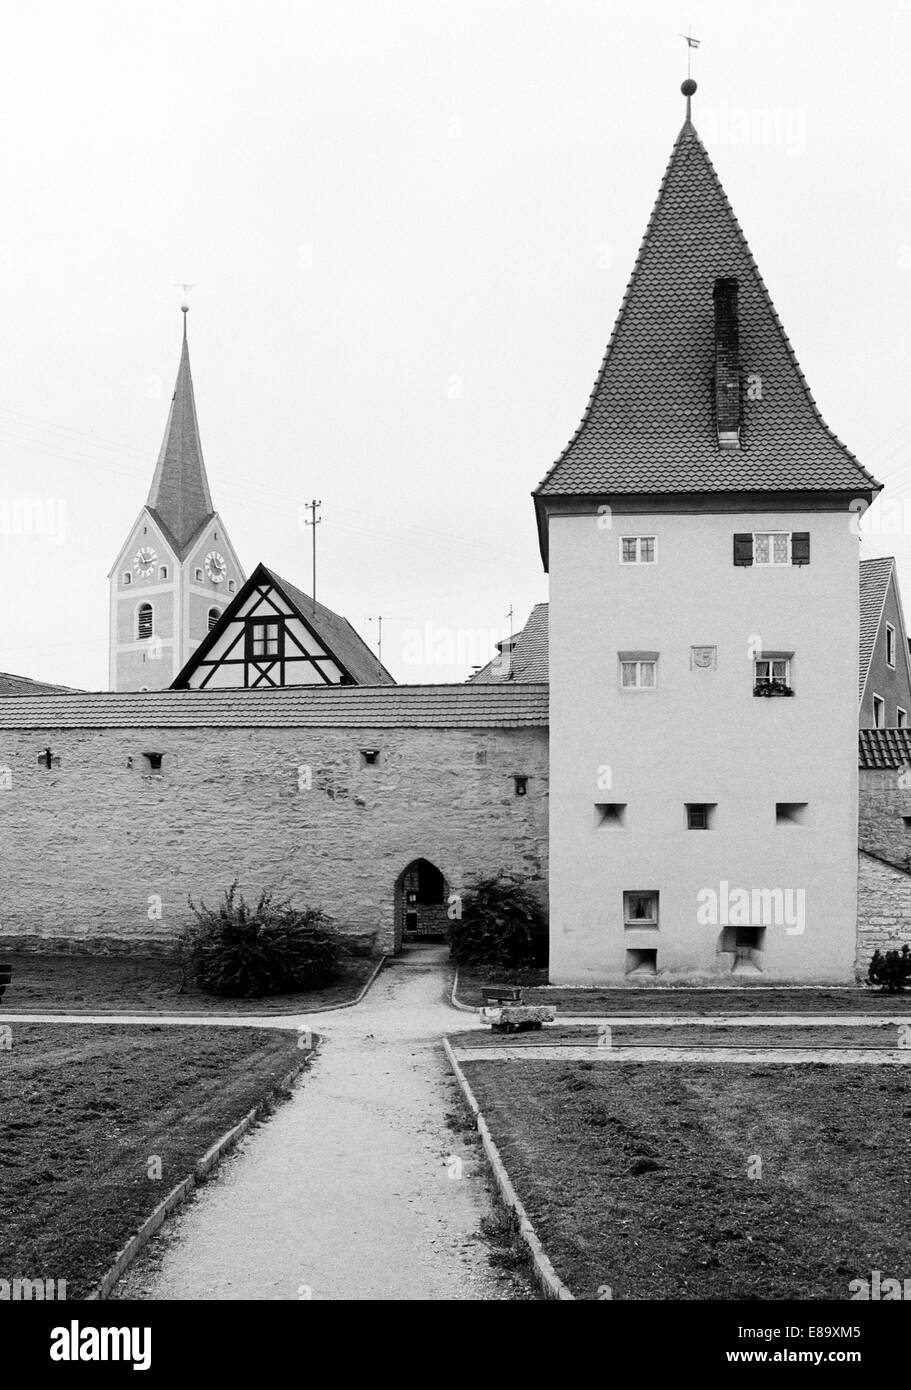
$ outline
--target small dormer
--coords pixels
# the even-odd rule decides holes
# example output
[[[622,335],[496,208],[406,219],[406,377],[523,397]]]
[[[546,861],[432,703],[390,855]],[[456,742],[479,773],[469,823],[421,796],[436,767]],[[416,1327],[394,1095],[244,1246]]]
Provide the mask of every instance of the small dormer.
[[[718,445],[723,450],[736,450],[740,448],[741,416],[740,366],[739,353],[738,281],[736,277],[720,277],[715,280],[713,295],[714,305],[715,406]]]

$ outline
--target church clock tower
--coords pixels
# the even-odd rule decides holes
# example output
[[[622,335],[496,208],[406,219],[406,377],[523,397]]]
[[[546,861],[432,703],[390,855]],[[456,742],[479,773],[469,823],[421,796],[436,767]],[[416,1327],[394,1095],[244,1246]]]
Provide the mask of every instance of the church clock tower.
[[[180,364],[164,436],[148,498],[109,574],[110,596],[109,687],[116,691],[160,690],[169,686],[246,579],[221,520],[212,505],[201,446],[190,366],[184,305],[184,326]]]

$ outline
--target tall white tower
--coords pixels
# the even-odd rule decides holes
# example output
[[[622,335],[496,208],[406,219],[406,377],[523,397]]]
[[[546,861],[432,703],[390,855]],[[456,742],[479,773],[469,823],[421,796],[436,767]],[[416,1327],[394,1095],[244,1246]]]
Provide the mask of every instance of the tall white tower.
[[[184,305],[184,326],[180,363],[164,437],[148,497],[109,574],[110,598],[109,685],[115,691],[161,690],[168,687],[246,578],[223,524],[212,504],[201,446],[190,366]]]

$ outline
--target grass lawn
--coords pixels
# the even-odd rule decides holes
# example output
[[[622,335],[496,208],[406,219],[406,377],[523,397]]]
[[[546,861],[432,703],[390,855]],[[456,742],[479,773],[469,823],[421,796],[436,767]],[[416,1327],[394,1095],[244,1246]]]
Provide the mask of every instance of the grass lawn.
[[[316,1012],[329,1006],[353,1002],[376,966],[377,961],[359,957],[344,959],[337,977],[320,989],[298,994],[271,996],[263,999],[237,1000],[217,998],[190,987],[180,994],[181,966],[173,960],[152,957],[27,953],[5,955],[0,943],[0,959],[9,960],[13,965],[12,982],[0,1001],[0,1013],[59,1012],[91,1014],[97,1012],[227,1014],[247,1014]]]
[[[632,988],[591,988],[541,987],[546,985],[546,971],[512,972],[460,967],[457,996],[460,1003],[478,1008],[484,1002],[481,993],[483,985],[516,983],[522,985],[524,1002],[552,1005],[560,1014],[601,1015],[640,1014],[671,1015],[690,1012],[695,1015],[789,1013],[862,1013],[911,1014],[911,994],[887,995],[871,988],[813,989],[790,988],[778,990],[747,984],[734,989],[719,987],[700,989],[684,986]]]
[[[244,1028],[12,1024],[12,1047],[0,1051],[0,1278],[67,1279],[69,1297],[83,1298],[102,1276],[131,1234],[219,1137],[241,1119],[301,1058],[294,1031]],[[149,1178],[152,1156],[161,1158],[161,1179]]]
[[[635,1046],[700,1047],[869,1048],[896,1048],[900,1046],[898,1025],[872,1023],[861,1026],[824,1025],[820,1026],[743,1025],[725,1026],[676,1024],[672,1026],[616,1024],[610,1026],[609,1045],[613,1048]],[[596,1025],[563,1026],[556,1024],[539,1030],[505,1034],[486,1028],[449,1035],[452,1046],[476,1049],[480,1047],[575,1046],[606,1045]]]
[[[848,1282],[878,1269],[897,1279],[911,1274],[911,1174],[907,1135],[911,1106],[911,1070],[860,1066],[573,1063],[531,1062],[469,1062],[464,1068],[522,1201],[558,1272],[578,1299],[597,1299],[608,1285],[614,1299],[798,1300],[849,1299]],[[759,1156],[762,1177],[750,1178],[750,1167]]]

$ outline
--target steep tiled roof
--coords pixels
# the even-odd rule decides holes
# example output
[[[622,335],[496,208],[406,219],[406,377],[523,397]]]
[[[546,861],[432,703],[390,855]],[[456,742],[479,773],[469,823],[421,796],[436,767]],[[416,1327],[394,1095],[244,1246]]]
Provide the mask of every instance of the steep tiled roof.
[[[0,696],[12,695],[19,696],[64,693],[72,693],[75,688],[37,681],[23,676],[0,672]]]
[[[386,728],[499,728],[546,727],[548,720],[548,690],[545,684],[463,685],[312,686],[226,690],[170,690],[138,693],[112,692],[0,699],[0,730],[29,730],[127,728],[157,729],[207,727],[256,727],[381,729]]]
[[[361,685],[375,685],[394,684],[394,679],[347,619],[317,601],[314,609],[312,598],[264,566],[265,572],[277,585],[324,642],[328,649],[340,660],[354,680]]]
[[[885,769],[906,766],[911,767],[911,729],[905,728],[868,729],[859,730],[859,745],[860,759],[859,764],[862,769]]]
[[[895,562],[891,556],[861,560],[859,568],[860,605],[859,670],[859,698],[862,698],[889,585]]]
[[[719,179],[689,118],[676,141],[585,415],[574,437],[538,488],[537,496],[625,493],[797,490],[851,490],[863,495],[879,485],[823,423]],[[744,389],[742,448],[723,452],[718,446],[713,405],[714,339],[713,287],[720,277],[735,277],[739,283],[740,359],[743,374],[760,373],[762,399],[748,399]]]
[[[176,552],[182,559],[191,541],[214,513],[202,452],[189,359],[185,317],[183,340],[178,374],[164,436],[147,503],[155,518],[164,527],[166,536],[173,539]]]
[[[510,658],[496,657],[469,678],[470,683],[517,682],[546,682],[548,678],[548,603],[539,603],[534,607],[524,628],[515,637]]]

